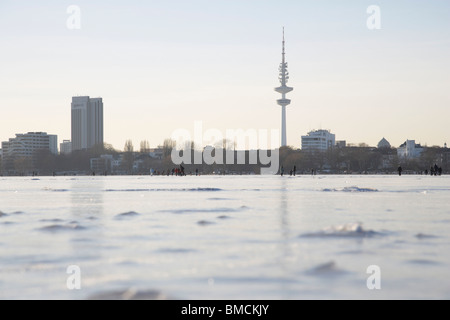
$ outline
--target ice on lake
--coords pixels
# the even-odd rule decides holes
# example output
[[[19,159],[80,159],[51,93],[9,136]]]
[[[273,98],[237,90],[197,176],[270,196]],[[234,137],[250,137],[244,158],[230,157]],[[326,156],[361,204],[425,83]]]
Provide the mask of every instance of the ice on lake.
[[[0,178],[0,299],[330,299],[450,299],[450,203],[450,177],[412,176],[320,176],[220,176],[152,177],[148,176],[118,177],[38,177]],[[79,266],[81,289],[68,289],[68,266]],[[379,266],[381,289],[370,290],[366,284],[372,275],[370,266]]]

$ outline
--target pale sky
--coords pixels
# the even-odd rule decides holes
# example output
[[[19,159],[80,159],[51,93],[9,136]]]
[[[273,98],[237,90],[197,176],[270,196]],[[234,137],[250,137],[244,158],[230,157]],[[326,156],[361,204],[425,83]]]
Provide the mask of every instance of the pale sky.
[[[302,135],[313,129],[330,129],[338,140],[375,145],[383,136],[396,147],[408,139],[415,139],[417,143],[442,146],[450,141],[450,1],[397,0],[393,1],[337,0],[280,0],[274,1],[252,0],[201,1],[195,0],[142,1],[44,0],[38,1],[0,0],[0,141],[4,141],[18,133],[42,131],[58,135],[58,142],[70,138],[70,105],[72,96],[83,95],[102,97],[104,102],[105,141],[122,150],[126,139],[131,139],[137,149],[141,140],[148,140],[154,148],[180,127],[193,131],[195,121],[203,121],[203,128],[230,129],[279,129],[281,121],[281,111],[275,100],[280,96],[273,90],[278,84],[278,66],[281,61],[281,34],[283,25],[286,30],[286,56],[289,66],[292,104],[287,108],[287,139],[289,145],[300,148]],[[381,10],[381,30],[368,30],[366,23],[370,15],[366,11],[369,5],[378,5]],[[69,4],[80,7],[80,29],[70,30],[67,26]]]

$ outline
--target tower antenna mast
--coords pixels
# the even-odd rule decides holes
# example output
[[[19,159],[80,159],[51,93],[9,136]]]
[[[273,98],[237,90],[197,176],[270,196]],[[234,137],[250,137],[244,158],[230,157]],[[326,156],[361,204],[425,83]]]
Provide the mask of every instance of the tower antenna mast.
[[[283,28],[282,51],[282,61],[279,67],[279,79],[281,86],[276,88],[274,90],[282,95],[281,99],[277,99],[277,104],[281,106],[282,108],[281,134],[281,146],[287,146],[286,127],[286,108],[291,102],[291,100],[286,98],[286,94],[292,91],[293,89],[292,87],[288,87],[287,83],[289,79],[289,74],[287,70],[288,65],[285,58],[285,37],[284,26]]]

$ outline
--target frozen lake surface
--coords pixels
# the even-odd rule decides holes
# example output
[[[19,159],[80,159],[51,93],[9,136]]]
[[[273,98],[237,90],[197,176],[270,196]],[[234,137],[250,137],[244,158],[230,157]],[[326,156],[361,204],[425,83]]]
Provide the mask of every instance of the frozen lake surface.
[[[135,177],[40,177],[0,178],[0,299],[80,299],[105,298],[238,299],[450,299],[450,177],[412,176],[235,176]],[[81,271],[81,290],[67,289],[67,267],[77,265]],[[380,267],[381,290],[369,290],[367,286],[367,268],[373,265]]]

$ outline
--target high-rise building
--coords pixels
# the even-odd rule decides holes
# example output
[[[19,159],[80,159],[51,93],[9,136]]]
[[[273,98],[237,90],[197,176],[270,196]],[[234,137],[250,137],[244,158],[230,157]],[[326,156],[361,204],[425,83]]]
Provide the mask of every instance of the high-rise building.
[[[336,143],[335,142],[335,134],[333,134],[328,130],[317,130],[311,131],[306,136],[302,136],[301,138],[302,150],[312,150],[325,151],[334,147]]]
[[[277,99],[277,104],[281,106],[282,108],[281,134],[281,146],[287,146],[286,125],[286,106],[290,104],[291,100],[286,98],[286,94],[292,91],[294,89],[286,85],[289,79],[289,74],[287,70],[288,65],[285,59],[285,48],[284,27],[283,29],[282,52],[282,61],[279,68],[279,80],[282,85],[274,90],[282,95],[281,99]]]
[[[73,97],[71,107],[71,133],[72,151],[88,149],[98,144],[103,144],[103,105],[102,98],[91,98],[88,96],[82,96],[78,97]]]

